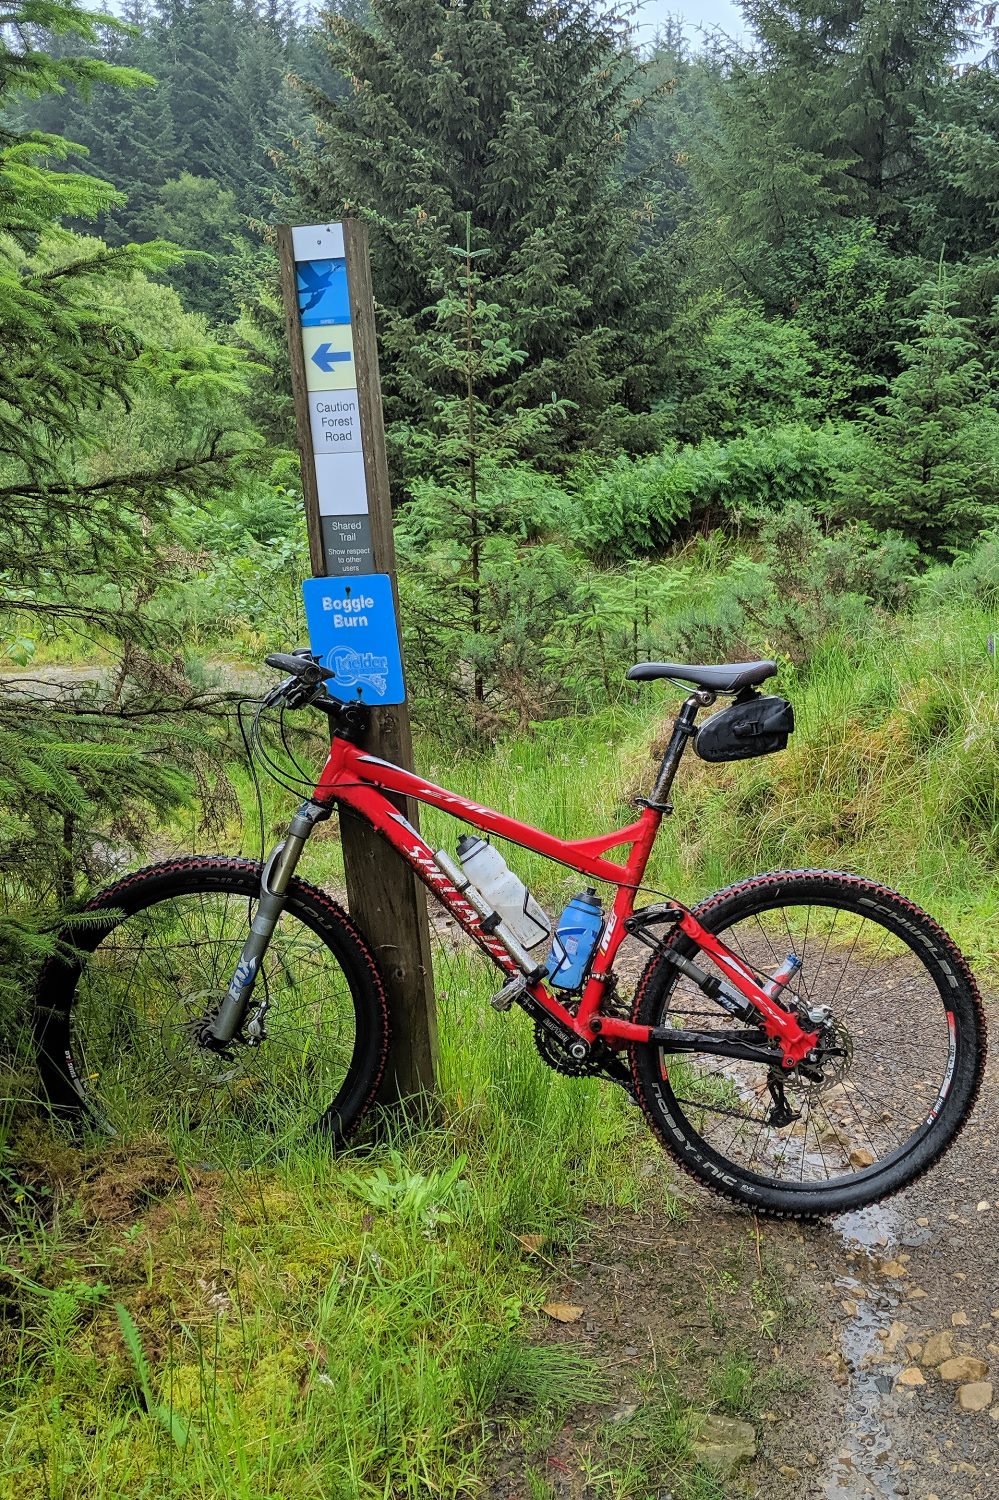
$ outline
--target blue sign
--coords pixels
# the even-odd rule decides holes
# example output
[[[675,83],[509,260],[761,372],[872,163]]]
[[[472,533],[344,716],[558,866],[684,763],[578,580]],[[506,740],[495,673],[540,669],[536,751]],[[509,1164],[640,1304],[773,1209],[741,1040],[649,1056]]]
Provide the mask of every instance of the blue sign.
[[[296,262],[296,271],[299,307],[302,326],[309,327],[338,324],[349,324],[351,320],[345,258]]]
[[[321,664],[334,672],[336,678],[326,684],[330,695],[343,702],[360,701],[373,706],[405,702],[401,655],[390,577],[383,574],[370,574],[344,578],[311,578],[302,584],[311,648]]]

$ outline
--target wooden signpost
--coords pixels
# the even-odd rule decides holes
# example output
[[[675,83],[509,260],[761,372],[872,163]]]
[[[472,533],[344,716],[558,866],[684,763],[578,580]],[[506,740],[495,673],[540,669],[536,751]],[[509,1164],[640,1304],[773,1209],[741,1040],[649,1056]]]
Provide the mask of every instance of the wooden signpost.
[[[383,573],[391,577],[397,628],[399,605],[367,230],[362,222],[346,220],[342,223],[278,228],[277,234],[312,571],[318,577]],[[433,1089],[435,1079],[436,1021],[426,896],[416,877],[370,829],[348,813],[340,817],[349,910],[376,953],[387,987],[394,1036],[386,1096],[406,1097]],[[412,768],[411,731],[407,705],[373,708],[370,751],[406,768]],[[400,811],[418,827],[417,808],[407,799],[399,799]]]

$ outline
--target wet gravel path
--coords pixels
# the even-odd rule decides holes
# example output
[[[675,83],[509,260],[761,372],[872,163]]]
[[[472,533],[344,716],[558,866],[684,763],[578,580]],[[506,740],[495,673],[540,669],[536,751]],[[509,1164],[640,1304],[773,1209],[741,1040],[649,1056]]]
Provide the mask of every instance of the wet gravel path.
[[[822,1283],[829,1343],[826,1360],[835,1388],[824,1392],[824,1413],[837,1424],[825,1446],[821,1471],[801,1493],[836,1500],[864,1496],[951,1500],[972,1496],[993,1500],[999,1497],[999,1165],[997,1158],[997,1100],[999,1096],[999,1009],[989,1005],[990,1053],[986,1082],[972,1118],[948,1155],[926,1178],[887,1203],[835,1221],[830,1228],[810,1232],[813,1248],[830,1253]]]
[[[725,1497],[758,1496],[775,1500],[999,1500],[999,1006],[991,1002],[989,1071],[974,1115],[945,1159],[922,1181],[881,1205],[815,1227],[760,1220],[731,1208],[682,1175],[673,1181],[685,1200],[685,1218],[675,1224],[658,1209],[601,1215],[573,1254],[553,1257],[563,1273],[552,1294],[583,1311],[571,1326],[539,1325],[538,1337],[574,1344],[612,1375],[613,1404],[579,1410],[539,1455],[499,1445],[495,1478],[485,1493],[494,1500],[528,1500],[525,1475],[533,1469],[559,1498],[600,1493],[586,1482],[596,1459],[610,1457],[615,1422],[639,1421],[657,1372],[666,1368],[699,1408],[736,1410],[718,1399],[717,1372],[728,1358],[746,1357],[764,1382],[754,1412],[758,1456],[722,1481]],[[656,1176],[650,1167],[650,1201],[655,1201]],[[650,1487],[649,1500],[672,1491]]]

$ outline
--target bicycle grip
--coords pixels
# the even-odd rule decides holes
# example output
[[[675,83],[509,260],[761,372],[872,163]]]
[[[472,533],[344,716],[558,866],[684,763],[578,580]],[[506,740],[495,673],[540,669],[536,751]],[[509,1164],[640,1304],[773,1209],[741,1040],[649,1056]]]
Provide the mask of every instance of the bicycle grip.
[[[267,665],[286,672],[308,684],[312,684],[333,678],[335,674],[320,665],[310,656],[282,653],[274,653],[266,656],[265,661]]]

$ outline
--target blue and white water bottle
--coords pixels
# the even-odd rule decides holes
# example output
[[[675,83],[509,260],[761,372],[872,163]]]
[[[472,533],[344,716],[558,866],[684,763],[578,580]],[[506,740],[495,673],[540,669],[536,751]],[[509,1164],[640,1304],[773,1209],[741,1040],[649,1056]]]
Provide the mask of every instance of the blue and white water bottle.
[[[795,975],[802,968],[802,960],[791,952],[785,959],[779,967],[766,981],[761,984],[762,991],[771,999],[776,999],[781,992]]]
[[[576,989],[583,983],[604,924],[602,907],[594,889],[589,888],[573,898],[558,919],[547,964],[547,973],[552,986],[569,990]]]

